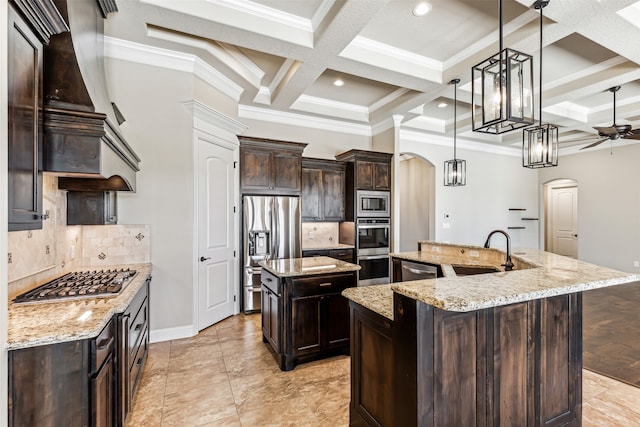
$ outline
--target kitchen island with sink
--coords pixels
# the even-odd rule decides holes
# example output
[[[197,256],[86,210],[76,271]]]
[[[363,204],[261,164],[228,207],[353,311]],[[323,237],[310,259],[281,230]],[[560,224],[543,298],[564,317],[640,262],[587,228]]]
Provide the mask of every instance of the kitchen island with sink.
[[[344,289],[357,286],[357,272],[360,268],[358,265],[323,256],[318,257],[270,260],[259,263],[263,268],[261,277],[262,287],[262,321],[263,341],[269,344],[282,371],[292,370],[297,364],[338,354],[349,354],[349,309],[348,300],[340,294]]]
[[[638,281],[640,276],[610,269],[538,250],[522,250],[513,253],[514,271],[490,272],[500,268],[506,254],[499,251],[475,246],[421,242],[421,251],[391,254],[395,267],[404,260],[438,266],[441,272],[437,278],[394,283],[390,285],[347,289],[343,293],[350,301],[351,329],[351,383],[350,426],[424,426],[463,425],[581,426],[582,384],[582,291]]]

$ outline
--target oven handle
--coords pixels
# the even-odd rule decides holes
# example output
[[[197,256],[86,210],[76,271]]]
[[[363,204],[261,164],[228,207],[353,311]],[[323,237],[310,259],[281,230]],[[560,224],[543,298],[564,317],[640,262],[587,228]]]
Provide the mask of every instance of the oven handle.
[[[357,228],[360,229],[367,229],[382,228],[389,229],[391,225],[387,224],[379,224],[377,225],[358,225]]]
[[[359,255],[358,260],[373,260],[386,258],[390,257],[387,255],[375,255],[371,256],[360,256]]]

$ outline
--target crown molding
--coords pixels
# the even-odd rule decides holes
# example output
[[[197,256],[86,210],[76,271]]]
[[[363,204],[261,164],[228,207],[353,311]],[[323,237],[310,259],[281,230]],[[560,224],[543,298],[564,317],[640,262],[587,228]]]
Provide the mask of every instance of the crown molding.
[[[487,153],[503,155],[515,157],[520,157],[522,154],[520,149],[502,146],[495,146],[462,139],[458,135],[457,142],[457,147],[459,148]],[[403,140],[422,143],[424,144],[451,147],[453,139],[449,137],[423,132],[418,132],[405,129],[400,129],[400,139]]]
[[[194,120],[194,129],[206,132],[210,134],[220,136],[221,131],[227,134],[225,140],[234,141],[237,143],[236,135],[244,133],[248,127],[242,123],[220,112],[195,99],[182,103],[188,110],[192,112]]]
[[[195,55],[187,54],[115,38],[104,36],[105,56],[116,59],[185,72],[191,73],[235,101],[239,101],[244,89],[238,85],[201,59]]]
[[[371,126],[362,124],[347,123],[342,121],[316,117],[308,115],[278,111],[240,104],[238,107],[239,117],[242,118],[284,124],[292,126],[304,127],[364,136],[372,136],[372,130]]]
[[[315,97],[306,95],[301,95],[293,104],[290,108],[310,113],[326,115],[335,117],[339,117],[344,119],[365,122],[369,122],[369,108],[353,104],[334,101],[324,98]]]

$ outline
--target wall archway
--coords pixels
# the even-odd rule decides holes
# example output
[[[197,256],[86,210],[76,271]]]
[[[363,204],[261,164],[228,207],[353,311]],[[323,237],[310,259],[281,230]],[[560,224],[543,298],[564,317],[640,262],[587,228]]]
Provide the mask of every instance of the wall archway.
[[[417,240],[431,240],[435,238],[435,167],[432,162],[415,153],[406,152],[400,154],[400,187],[399,195],[400,205],[399,220],[400,226],[399,251],[417,251]]]

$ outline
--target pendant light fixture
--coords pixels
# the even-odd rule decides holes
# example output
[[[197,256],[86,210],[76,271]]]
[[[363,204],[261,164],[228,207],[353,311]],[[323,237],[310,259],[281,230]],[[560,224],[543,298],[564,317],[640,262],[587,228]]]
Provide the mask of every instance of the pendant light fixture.
[[[499,52],[483,61],[472,68],[472,125],[473,131],[495,134],[499,134],[518,129],[534,124],[533,109],[533,71],[532,56],[509,48],[503,48],[503,19],[502,0],[499,0]]]
[[[457,85],[460,81],[460,79],[454,79],[449,82],[454,85],[454,122],[453,145],[454,148],[453,153],[453,159],[444,162],[444,186],[462,186],[466,185],[466,161],[461,159],[456,159],[456,145],[457,123]]]
[[[549,4],[550,0],[537,0],[534,4],[535,9],[539,9],[540,21],[540,38],[539,79],[539,124],[535,126],[523,130],[523,144],[522,161],[524,167],[533,168],[551,167],[557,166],[558,158],[558,127],[551,124],[542,124],[542,53],[543,45],[542,41],[543,25],[543,8]]]

